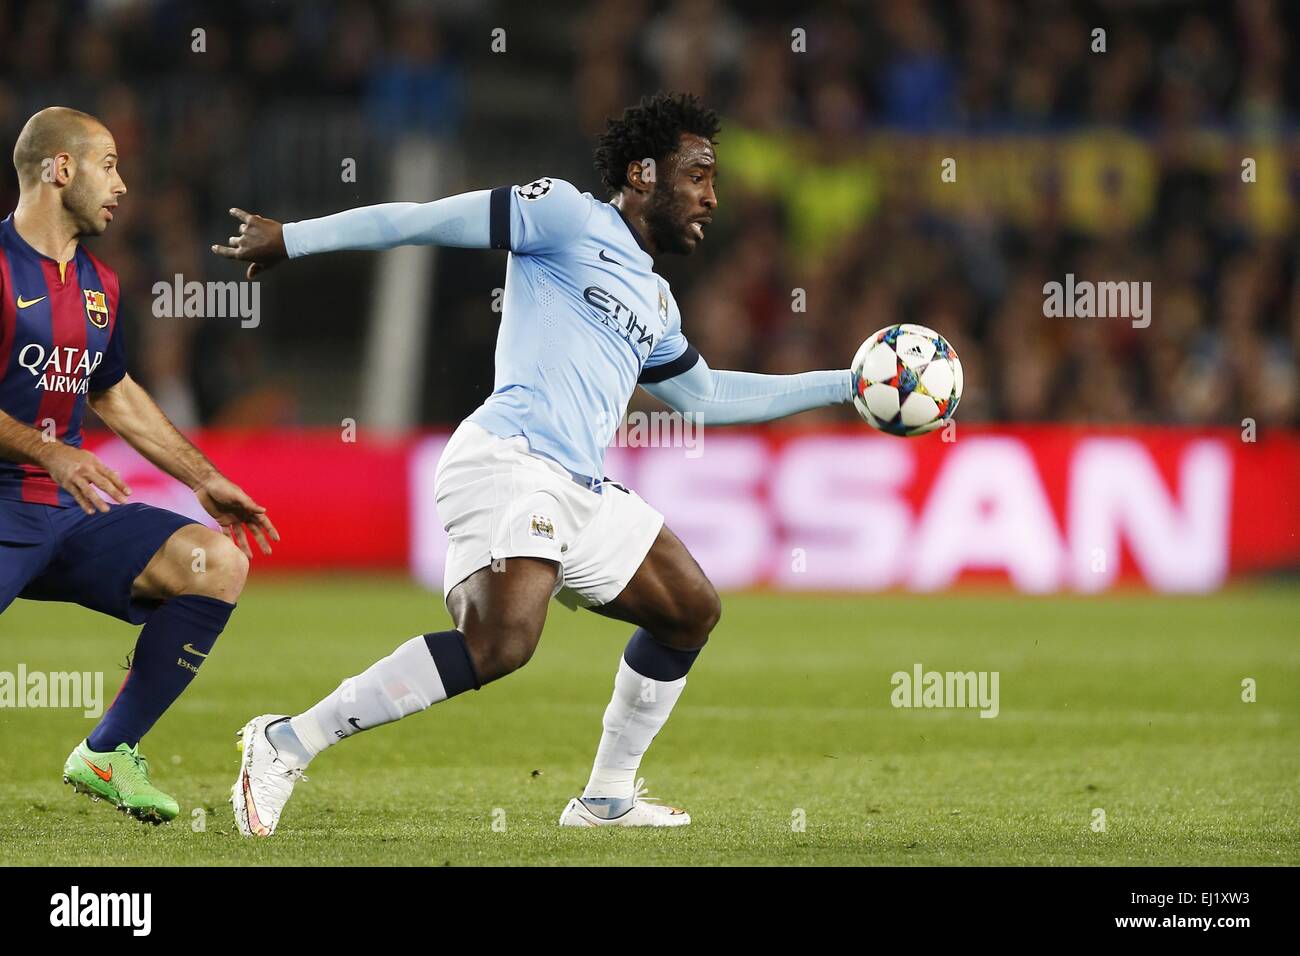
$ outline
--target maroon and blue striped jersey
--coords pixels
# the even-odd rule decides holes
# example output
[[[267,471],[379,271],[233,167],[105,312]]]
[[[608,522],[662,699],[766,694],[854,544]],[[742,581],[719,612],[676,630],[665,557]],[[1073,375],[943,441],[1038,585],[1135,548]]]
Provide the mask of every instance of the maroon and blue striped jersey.
[[[79,447],[87,394],[111,387],[125,376],[125,349],[118,315],[119,285],[116,274],[79,244],[72,259],[63,264],[36,251],[17,233],[11,215],[0,223],[0,411],[69,445]],[[76,504],[39,466],[0,460],[0,499],[64,507]]]

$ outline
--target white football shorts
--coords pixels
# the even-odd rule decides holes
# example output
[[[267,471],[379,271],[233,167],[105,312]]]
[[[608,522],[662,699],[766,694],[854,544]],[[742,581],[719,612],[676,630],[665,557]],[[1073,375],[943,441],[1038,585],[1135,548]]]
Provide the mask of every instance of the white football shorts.
[[[560,570],[553,595],[568,607],[599,606],[616,598],[639,568],[664,523],[663,516],[634,492],[607,480],[598,492],[578,483],[560,464],[531,452],[524,436],[502,438],[467,420],[456,429],[439,460],[435,482],[436,507],[449,538],[444,578],[444,597],[473,572],[513,557],[538,557],[559,562]]]

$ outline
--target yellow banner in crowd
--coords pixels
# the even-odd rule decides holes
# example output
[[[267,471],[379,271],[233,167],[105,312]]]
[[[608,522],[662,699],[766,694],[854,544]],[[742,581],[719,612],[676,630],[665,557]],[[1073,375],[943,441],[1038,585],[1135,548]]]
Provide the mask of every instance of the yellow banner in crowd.
[[[813,258],[865,225],[887,204],[962,218],[995,218],[1027,229],[1051,214],[1072,230],[1099,236],[1141,228],[1154,214],[1162,168],[1193,171],[1210,177],[1215,206],[1208,214],[1270,237],[1291,228],[1295,201],[1290,188],[1293,161],[1300,153],[1288,139],[1240,139],[1215,131],[1198,131],[1165,141],[1101,127],[1059,134],[925,135],[879,132],[854,143],[832,148],[812,137],[766,133],[726,126],[727,173],[746,187],[780,201],[788,217],[792,244],[801,253]]]

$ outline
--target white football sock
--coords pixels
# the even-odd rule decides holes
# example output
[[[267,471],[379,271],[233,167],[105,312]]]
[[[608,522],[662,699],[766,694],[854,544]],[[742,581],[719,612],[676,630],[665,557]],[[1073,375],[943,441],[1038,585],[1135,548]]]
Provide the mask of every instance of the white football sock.
[[[308,710],[290,719],[289,723],[310,758],[337,742],[358,732],[391,722],[423,710],[448,697],[425,638],[422,634],[406,642],[358,676],[347,679],[334,691]]]
[[[617,800],[630,800],[633,795],[636,775],[643,755],[666,721],[686,684],[686,677],[671,681],[661,681],[642,677],[621,656],[612,698],[604,714],[602,734],[592,772],[582,798],[613,798]]]

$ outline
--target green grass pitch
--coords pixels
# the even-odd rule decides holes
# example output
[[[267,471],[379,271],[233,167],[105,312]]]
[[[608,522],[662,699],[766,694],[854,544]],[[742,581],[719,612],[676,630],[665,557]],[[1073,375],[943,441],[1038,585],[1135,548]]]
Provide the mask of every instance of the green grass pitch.
[[[447,626],[440,600],[402,580],[353,578],[259,579],[255,576],[234,619],[191,689],[143,742],[158,784],[179,798],[182,817],[159,829],[138,824],[60,784],[61,762],[93,723],[73,710],[0,709],[0,863],[81,865],[870,864],[1195,865],[1300,863],[1300,589],[1292,582],[1230,590],[1212,597],[1033,598],[1008,594],[837,596],[725,595],[723,621],[693,672],[685,695],[641,767],[652,794],[691,811],[694,825],[678,831],[559,830],[557,815],[586,779],[627,626],[554,605],[538,654],[523,671],[485,689],[346,742],[320,757],[299,787],[274,839],[253,842],[236,835],[227,799],[237,762],[234,733],[252,714],[300,710],[413,635]],[[0,670],[105,670],[105,697],[115,693],[135,630],[79,608],[19,601],[0,620]],[[919,663],[927,669],[1000,673],[1000,715],[982,720],[975,711],[898,709],[890,706],[891,674]],[[1244,678],[1256,680],[1258,701],[1242,702]]]

